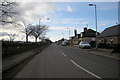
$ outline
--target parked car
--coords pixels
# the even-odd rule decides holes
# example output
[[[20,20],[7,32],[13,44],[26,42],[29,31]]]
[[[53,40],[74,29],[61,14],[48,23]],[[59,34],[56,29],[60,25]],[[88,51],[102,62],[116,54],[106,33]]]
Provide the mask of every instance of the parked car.
[[[62,43],[62,46],[66,46],[68,41],[66,40],[65,39]]]
[[[91,48],[91,45],[87,42],[83,41],[79,43],[79,48]]]

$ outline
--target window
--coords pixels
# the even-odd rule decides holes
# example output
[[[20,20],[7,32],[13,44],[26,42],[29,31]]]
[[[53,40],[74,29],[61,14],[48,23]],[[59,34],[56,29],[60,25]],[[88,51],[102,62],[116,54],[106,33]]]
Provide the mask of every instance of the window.
[[[110,39],[111,44],[113,44],[113,38]]]

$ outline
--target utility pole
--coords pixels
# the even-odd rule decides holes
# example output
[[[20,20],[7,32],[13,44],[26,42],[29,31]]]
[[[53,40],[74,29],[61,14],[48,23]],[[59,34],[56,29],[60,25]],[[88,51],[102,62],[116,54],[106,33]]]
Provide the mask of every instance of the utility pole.
[[[95,21],[96,27],[96,49],[98,49],[97,40],[98,33],[97,32],[97,15],[96,4],[89,4],[89,6],[94,6],[95,8],[95,19],[96,23]]]

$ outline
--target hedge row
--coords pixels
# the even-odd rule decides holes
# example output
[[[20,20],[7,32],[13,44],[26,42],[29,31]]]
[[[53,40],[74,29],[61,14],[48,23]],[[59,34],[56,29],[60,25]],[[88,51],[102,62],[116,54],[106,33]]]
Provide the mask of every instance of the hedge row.
[[[42,42],[37,43],[29,42],[25,43],[27,42],[13,42],[7,41],[3,41],[2,44],[2,56],[3,58],[14,55],[14,54],[18,54],[28,50],[40,47],[47,45],[48,45],[48,43]]]

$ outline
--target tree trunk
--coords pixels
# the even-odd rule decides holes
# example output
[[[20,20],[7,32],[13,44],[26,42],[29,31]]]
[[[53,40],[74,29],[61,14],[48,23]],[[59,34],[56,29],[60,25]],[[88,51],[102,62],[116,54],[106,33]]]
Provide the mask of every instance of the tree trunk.
[[[37,37],[35,37],[35,41],[37,44]]]
[[[26,42],[28,42],[28,35],[26,35]]]

